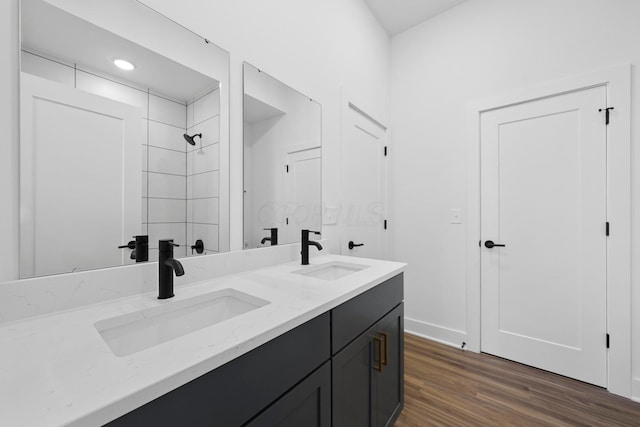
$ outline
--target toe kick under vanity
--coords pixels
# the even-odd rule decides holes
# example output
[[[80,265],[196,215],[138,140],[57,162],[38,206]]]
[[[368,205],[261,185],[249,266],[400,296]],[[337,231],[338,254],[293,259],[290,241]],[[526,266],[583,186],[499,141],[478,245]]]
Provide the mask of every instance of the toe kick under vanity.
[[[175,287],[175,298],[158,301],[156,292],[141,294],[24,319],[0,325],[0,381],[3,385],[0,416],[0,425],[91,425],[128,426],[152,425],[287,426],[391,426],[403,408],[403,271],[406,264],[334,255],[314,256],[309,266],[300,266],[300,259]]]

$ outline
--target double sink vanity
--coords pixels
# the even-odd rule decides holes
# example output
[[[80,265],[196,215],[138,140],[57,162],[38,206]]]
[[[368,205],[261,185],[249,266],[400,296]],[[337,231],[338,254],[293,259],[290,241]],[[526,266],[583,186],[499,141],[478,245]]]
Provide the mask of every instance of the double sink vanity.
[[[144,426],[148,425],[293,426],[392,426],[403,406],[403,263],[310,252],[308,246],[323,247],[308,236],[339,222],[335,205],[333,219],[325,221],[322,194],[322,104],[249,63],[242,62],[242,90],[234,89],[230,53],[136,0],[11,0],[21,6],[14,33],[20,39],[19,64],[20,121],[19,164],[20,223],[12,245],[20,261],[0,288],[0,426]],[[361,231],[342,249],[355,256],[379,245],[384,217],[377,210],[357,219],[376,231]],[[231,136],[230,106],[232,98],[243,104],[242,130]],[[233,161],[229,152],[242,145],[242,162]],[[117,68],[123,59],[131,61],[126,69]],[[242,196],[231,198],[231,189],[241,190]],[[242,216],[242,229],[236,224],[230,219]],[[114,52],[107,61],[99,52]]]
[[[87,305],[7,323],[0,327],[0,342],[4,343],[0,361],[0,380],[5,391],[4,402],[13,402],[0,413],[0,425],[155,425],[369,425],[386,425],[397,417],[402,406],[403,263],[330,255],[315,255],[308,266],[300,266],[300,259],[177,286],[174,299],[158,300],[156,291]],[[232,253],[213,257],[233,257],[239,255]]]

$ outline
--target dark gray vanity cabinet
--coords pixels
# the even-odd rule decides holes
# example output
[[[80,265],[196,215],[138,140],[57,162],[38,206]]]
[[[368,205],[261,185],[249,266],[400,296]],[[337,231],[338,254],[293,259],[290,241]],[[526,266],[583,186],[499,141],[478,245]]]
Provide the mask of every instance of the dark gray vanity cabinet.
[[[404,354],[403,330],[404,330],[402,295],[402,275],[393,278],[338,307],[332,313],[333,369],[332,378],[333,427],[382,426],[392,426],[403,408],[404,396],[403,392]],[[354,338],[354,324],[360,325],[360,333]],[[341,345],[353,338],[347,345]]]
[[[398,417],[403,405],[403,276],[400,274],[216,369],[110,422],[107,426],[237,426],[268,427],[391,426]]]

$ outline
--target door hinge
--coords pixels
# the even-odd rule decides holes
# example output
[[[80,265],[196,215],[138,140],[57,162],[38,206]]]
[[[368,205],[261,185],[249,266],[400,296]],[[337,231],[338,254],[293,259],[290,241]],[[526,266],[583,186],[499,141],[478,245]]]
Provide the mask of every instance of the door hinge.
[[[606,222],[606,236],[609,236],[610,234],[610,223],[608,222]]]
[[[610,347],[610,336],[607,332],[606,337],[606,348],[609,349]]]
[[[600,112],[605,111],[605,125],[609,125],[610,121],[610,110],[612,110],[615,108],[613,107],[608,107],[606,108],[597,110]]]
[[[289,165],[285,165],[286,171],[286,173],[289,173]]]
[[[388,154],[388,148],[386,145],[384,148],[384,156],[386,157]]]
[[[289,218],[286,218],[286,225],[290,224],[289,223]]]
[[[387,227],[387,221],[385,218],[383,225],[383,226],[386,231]]]

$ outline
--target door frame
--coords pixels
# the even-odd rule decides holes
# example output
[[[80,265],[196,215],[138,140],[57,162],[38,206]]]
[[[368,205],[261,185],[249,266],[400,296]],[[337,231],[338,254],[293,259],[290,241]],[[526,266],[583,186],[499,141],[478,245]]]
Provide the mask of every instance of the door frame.
[[[348,225],[344,220],[348,214],[345,210],[345,202],[342,189],[345,178],[344,161],[343,162],[344,147],[346,143],[347,128],[351,123],[348,119],[348,115],[354,112],[369,120],[373,125],[379,127],[384,133],[384,138],[383,145],[390,148],[390,140],[389,129],[385,124],[374,117],[361,108],[353,99],[348,92],[342,89],[341,96],[340,155],[340,194],[339,235],[339,253],[342,255],[350,255],[345,248],[345,235],[348,231]],[[382,174],[381,181],[380,196],[383,201],[384,207],[383,217],[389,222],[389,192],[388,188],[389,176],[389,171],[388,156],[384,156],[382,163]],[[380,242],[381,248],[381,259],[388,259],[389,255],[388,244],[390,240],[388,234],[389,228],[387,225],[387,229],[382,230]]]
[[[466,310],[467,346],[470,351],[480,352],[481,328],[481,311],[480,248],[477,243],[481,240],[480,215],[480,119],[483,112],[599,86],[607,88],[607,107],[613,106],[610,123],[607,127],[607,219],[611,224],[612,232],[607,241],[607,330],[611,337],[611,347],[608,352],[607,364],[608,392],[630,398],[632,381],[631,312],[631,106],[631,64],[626,64],[594,71],[589,73],[532,87],[525,88],[506,94],[470,103],[468,107],[467,169],[466,278]]]

